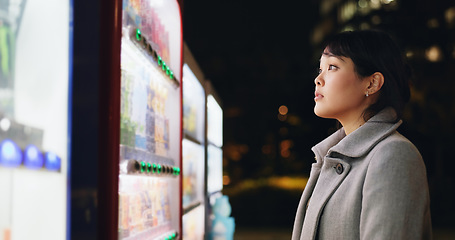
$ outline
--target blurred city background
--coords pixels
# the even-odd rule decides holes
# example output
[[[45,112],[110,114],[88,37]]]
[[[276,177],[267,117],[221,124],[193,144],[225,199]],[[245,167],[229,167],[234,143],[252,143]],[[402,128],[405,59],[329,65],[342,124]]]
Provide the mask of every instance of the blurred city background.
[[[334,0],[308,1],[236,0],[224,1],[202,0],[185,0],[183,10],[183,24],[184,38],[207,78],[212,82],[222,99],[224,114],[224,194],[229,196],[236,225],[236,233],[245,233],[247,237],[241,239],[263,239],[257,235],[248,235],[252,228],[264,233],[264,239],[280,239],[279,235],[289,238],[298,202],[314,159],[310,148],[333,132],[336,126],[334,121],[317,118],[313,113],[313,101],[314,83],[323,41],[332,34],[345,30],[368,29],[382,29],[392,35],[400,46],[413,69],[412,97],[404,116],[404,123],[398,130],[410,139],[420,150],[426,164],[431,195],[432,220],[436,239],[453,239],[455,235],[455,176],[452,172],[455,125],[455,2],[450,0]],[[270,233],[270,229],[277,229],[277,237]]]

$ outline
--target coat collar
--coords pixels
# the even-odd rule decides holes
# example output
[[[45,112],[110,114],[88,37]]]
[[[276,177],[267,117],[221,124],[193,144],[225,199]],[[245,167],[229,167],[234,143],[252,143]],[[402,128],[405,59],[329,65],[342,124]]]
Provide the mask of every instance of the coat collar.
[[[343,127],[324,140],[312,148],[313,152],[316,154],[317,162],[321,161],[324,156],[329,156],[334,153],[337,153],[351,158],[360,157],[366,154],[380,141],[391,134],[401,125],[402,121],[400,120],[396,123],[396,112],[391,108],[386,108],[368,120],[367,122],[346,137]]]

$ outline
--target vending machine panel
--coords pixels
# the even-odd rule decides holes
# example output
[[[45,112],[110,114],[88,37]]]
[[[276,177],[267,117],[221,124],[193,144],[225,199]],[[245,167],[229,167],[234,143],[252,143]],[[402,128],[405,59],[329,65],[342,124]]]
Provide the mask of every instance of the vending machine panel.
[[[210,195],[217,192],[221,192],[223,188],[223,155],[222,151],[223,141],[223,113],[221,108],[218,102],[212,94],[207,95],[207,137],[208,141],[207,148],[207,173],[207,190]]]
[[[68,176],[70,127],[69,116],[71,111],[70,94],[71,90],[70,75],[71,64],[70,27],[72,20],[70,15],[71,1],[6,0],[0,3],[0,240],[20,239],[61,240],[67,237]]]
[[[131,0],[124,0],[123,5],[123,12],[121,47],[121,86],[120,127],[118,228],[119,239],[181,239],[181,141],[182,137],[181,104],[181,58],[182,44],[180,11],[177,1],[145,0],[141,1]]]

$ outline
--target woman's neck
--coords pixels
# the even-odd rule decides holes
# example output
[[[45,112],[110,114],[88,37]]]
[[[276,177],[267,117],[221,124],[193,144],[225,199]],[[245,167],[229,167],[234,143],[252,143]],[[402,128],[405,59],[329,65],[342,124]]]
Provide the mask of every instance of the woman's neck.
[[[343,128],[345,132],[346,136],[353,132],[365,123],[363,116],[359,116],[361,117],[350,120],[345,120],[343,121],[339,120],[339,121],[343,127]]]

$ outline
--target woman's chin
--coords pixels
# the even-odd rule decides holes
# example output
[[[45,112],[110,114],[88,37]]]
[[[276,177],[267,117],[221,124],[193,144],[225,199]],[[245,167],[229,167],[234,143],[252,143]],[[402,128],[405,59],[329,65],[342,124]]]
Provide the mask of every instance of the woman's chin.
[[[320,107],[319,107],[316,105],[315,104],[314,111],[315,115],[319,117],[323,117],[323,111],[321,111]]]
[[[321,109],[320,105],[318,108],[317,104],[314,108],[314,112],[316,116],[323,118],[330,118],[327,113],[327,112],[322,109]]]

